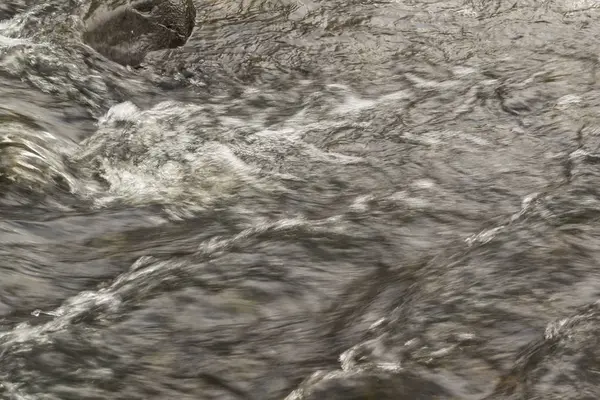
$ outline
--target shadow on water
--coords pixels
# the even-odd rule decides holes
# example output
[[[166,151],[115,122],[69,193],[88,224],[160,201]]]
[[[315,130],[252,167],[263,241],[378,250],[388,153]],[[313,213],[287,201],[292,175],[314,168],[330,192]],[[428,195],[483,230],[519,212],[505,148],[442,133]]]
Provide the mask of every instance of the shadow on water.
[[[89,0],[45,2],[10,1],[0,7],[0,31],[0,397],[8,399],[478,399],[598,399],[598,315],[600,235],[598,80],[598,9],[594,1],[287,1],[196,1],[195,27],[185,46],[149,52],[135,69],[109,60],[82,41]]]

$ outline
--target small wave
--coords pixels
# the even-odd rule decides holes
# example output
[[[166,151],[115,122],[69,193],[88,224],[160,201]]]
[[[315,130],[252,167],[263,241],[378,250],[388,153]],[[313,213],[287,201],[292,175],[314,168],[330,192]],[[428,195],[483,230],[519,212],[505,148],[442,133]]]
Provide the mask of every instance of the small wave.
[[[69,170],[65,163],[66,153],[75,148],[75,144],[46,131],[31,118],[7,109],[0,108],[0,180],[5,188],[5,201],[7,195],[16,195],[17,202],[29,202],[27,198],[18,194],[24,192],[31,194],[35,197],[44,196],[50,198],[61,193],[72,193],[78,191],[78,185],[76,180]]]

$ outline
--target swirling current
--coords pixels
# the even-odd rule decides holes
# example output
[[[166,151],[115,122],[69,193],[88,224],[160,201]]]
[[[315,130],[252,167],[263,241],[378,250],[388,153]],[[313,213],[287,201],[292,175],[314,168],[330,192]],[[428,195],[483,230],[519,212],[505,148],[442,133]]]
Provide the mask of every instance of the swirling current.
[[[600,1],[587,0],[193,0],[192,25],[159,26],[174,38],[161,49],[141,34],[142,45],[128,51],[96,48],[112,28],[87,41],[85,18],[94,0],[2,0],[0,7],[0,399],[15,400],[145,400],[160,399],[339,400],[465,399],[470,400],[599,399],[600,389]],[[151,2],[135,0],[139,21],[153,10]]]

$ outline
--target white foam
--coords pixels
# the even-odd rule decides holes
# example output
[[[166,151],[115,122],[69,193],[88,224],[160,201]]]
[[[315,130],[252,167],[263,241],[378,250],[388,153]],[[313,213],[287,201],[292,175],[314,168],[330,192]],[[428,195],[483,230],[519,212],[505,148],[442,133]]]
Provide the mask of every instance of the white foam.
[[[28,43],[28,41],[23,39],[7,37],[7,36],[0,35],[0,47],[12,47]],[[0,28],[1,30],[1,25]]]
[[[140,109],[136,105],[129,101],[125,101],[127,102],[120,103],[111,107],[104,116],[99,119],[98,124],[108,124],[113,122],[122,121],[131,121],[136,120],[139,116]]]

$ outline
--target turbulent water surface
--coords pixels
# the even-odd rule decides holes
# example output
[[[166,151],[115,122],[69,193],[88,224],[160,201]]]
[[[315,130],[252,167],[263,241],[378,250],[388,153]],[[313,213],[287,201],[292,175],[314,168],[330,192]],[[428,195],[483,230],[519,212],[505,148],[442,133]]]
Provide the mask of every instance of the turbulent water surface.
[[[83,42],[83,20],[90,0],[1,0],[0,15],[0,399],[179,399],[326,400],[337,399],[600,399],[600,151],[600,3],[595,0],[196,0],[196,28],[184,47],[150,52],[138,67],[126,67],[105,58]]]

